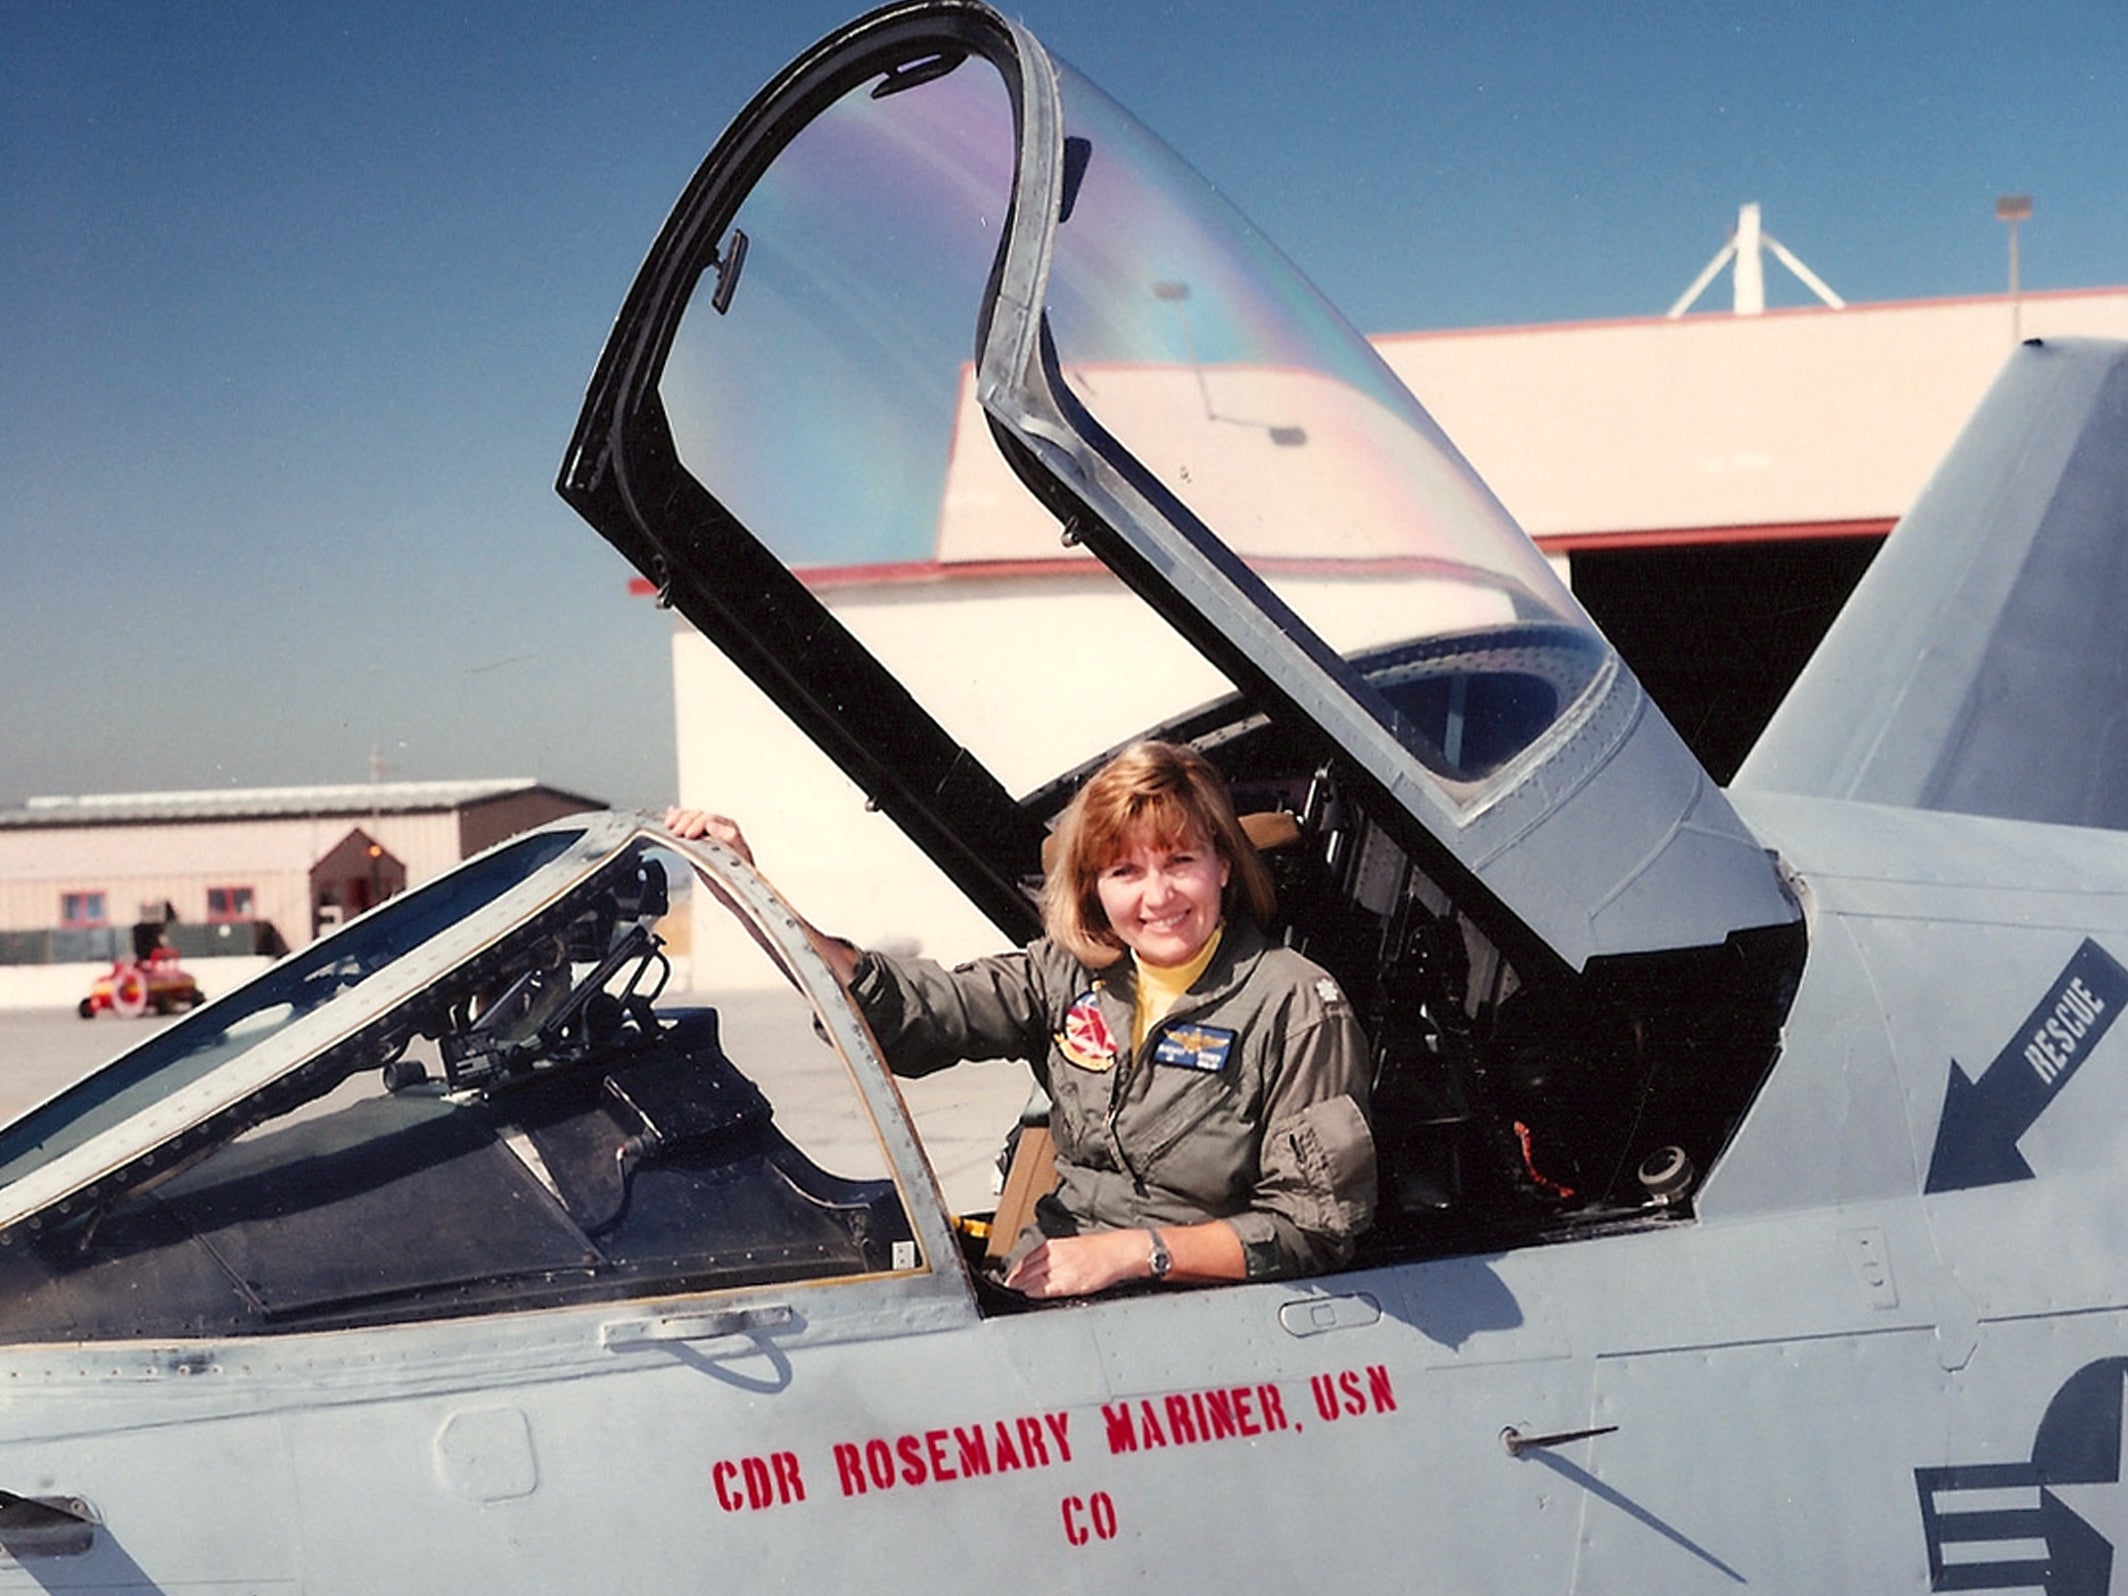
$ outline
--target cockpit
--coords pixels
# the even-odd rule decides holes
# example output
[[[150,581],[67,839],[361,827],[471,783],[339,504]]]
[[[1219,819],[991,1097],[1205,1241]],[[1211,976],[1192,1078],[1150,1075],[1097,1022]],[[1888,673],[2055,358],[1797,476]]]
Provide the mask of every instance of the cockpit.
[[[680,843],[645,817],[611,815],[532,832],[372,912],[171,1027],[0,1131],[0,1343],[138,1338],[225,1338],[843,1281],[910,1282],[997,1309],[1024,1306],[985,1277],[993,1212],[961,1181],[949,1213],[937,1173],[949,1156],[891,1078],[863,1021],[791,912],[751,868],[712,843]],[[1216,746],[1244,803],[1284,822],[1260,832],[1285,905],[1282,935],[1340,973],[1372,1031],[1383,1203],[1361,1264],[1666,1223],[1689,1213],[1690,1169],[1716,1152],[1771,1059],[1777,1035],[1738,1022],[1775,996],[1707,970],[1694,990],[1727,996],[1729,1013],[1694,1027],[1677,1019],[1681,991],[1622,990],[1614,1019],[1588,1007],[1572,1035],[1522,1018],[1513,972],[1298,751],[1265,723],[1215,724],[1201,717],[1166,729]],[[731,935],[696,944],[691,904],[727,922]],[[1008,1143],[1016,1122],[1001,1110],[980,1133]]]

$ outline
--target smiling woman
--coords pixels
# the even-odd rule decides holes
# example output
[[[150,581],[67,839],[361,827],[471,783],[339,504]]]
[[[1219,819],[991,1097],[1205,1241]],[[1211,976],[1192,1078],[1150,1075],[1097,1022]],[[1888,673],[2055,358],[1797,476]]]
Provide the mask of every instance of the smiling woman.
[[[1142,831],[1101,871],[1097,883],[1103,913],[1114,933],[1144,966],[1177,968],[1194,963],[1220,926],[1220,902],[1232,869],[1207,838],[1196,832],[1155,840]]]
[[[966,1059],[1027,1058],[1048,1098],[1057,1182],[1005,1259],[1004,1285],[1035,1297],[1082,1295],[1136,1280],[1199,1282],[1305,1274],[1346,1262],[1375,1208],[1375,1158],[1368,1118],[1369,1058],[1365,1040],[1337,983],[1317,965],[1265,938],[1276,893],[1215,768],[1190,747],[1144,742],[1122,751],[1089,780],[1061,820],[1042,898],[1047,935],[1027,948],[947,970],[933,962],[856,949],[815,931],[816,944],[842,970],[896,1074],[922,1077]],[[677,811],[671,821],[681,835],[717,835],[745,845],[722,817]]]

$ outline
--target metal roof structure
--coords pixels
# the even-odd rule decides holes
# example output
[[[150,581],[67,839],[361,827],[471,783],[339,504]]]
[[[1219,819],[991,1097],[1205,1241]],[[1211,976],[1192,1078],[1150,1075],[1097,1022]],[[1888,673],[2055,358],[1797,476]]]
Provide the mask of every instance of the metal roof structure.
[[[456,810],[538,791],[596,808],[599,801],[554,789],[530,777],[469,780],[371,782],[330,785],[30,797],[21,808],[0,810],[0,830],[63,826],[126,825],[194,821],[400,814]]]

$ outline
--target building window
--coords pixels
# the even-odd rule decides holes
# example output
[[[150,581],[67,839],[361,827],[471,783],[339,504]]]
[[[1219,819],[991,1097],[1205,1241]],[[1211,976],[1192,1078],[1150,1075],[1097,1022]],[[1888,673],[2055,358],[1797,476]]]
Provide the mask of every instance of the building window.
[[[209,887],[207,894],[208,918],[210,922],[248,921],[255,918],[255,890],[249,886]]]
[[[101,927],[108,923],[107,896],[103,891],[80,891],[62,893],[61,924],[69,928]]]

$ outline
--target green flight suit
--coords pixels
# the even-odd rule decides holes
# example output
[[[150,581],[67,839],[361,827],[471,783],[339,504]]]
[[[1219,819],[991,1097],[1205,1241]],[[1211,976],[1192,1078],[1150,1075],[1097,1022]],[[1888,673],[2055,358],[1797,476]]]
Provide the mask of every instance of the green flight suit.
[[[1129,958],[1092,970],[1050,940],[948,970],[932,961],[863,953],[852,989],[895,1073],[917,1077],[970,1059],[1025,1058],[1051,1098],[1059,1183],[1035,1215],[1042,1235],[1227,1219],[1242,1241],[1250,1279],[1313,1273],[1345,1263],[1375,1210],[1375,1154],[1367,1117],[1369,1061],[1365,1039],[1342,992],[1322,969],[1242,921],[1229,923],[1210,965],[1132,1055],[1135,967]]]

